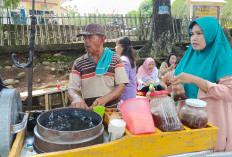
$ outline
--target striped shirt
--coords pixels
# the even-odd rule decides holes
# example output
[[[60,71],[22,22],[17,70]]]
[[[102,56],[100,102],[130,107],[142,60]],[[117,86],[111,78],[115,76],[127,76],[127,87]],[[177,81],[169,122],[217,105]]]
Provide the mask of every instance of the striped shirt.
[[[94,101],[98,98],[105,95],[113,90],[118,84],[125,83],[129,83],[129,82],[124,66],[120,58],[121,57],[116,54],[113,55],[111,63],[109,68],[106,74],[100,75],[95,75],[96,68],[97,64],[91,58],[87,52],[86,54],[77,59],[74,63],[70,76],[69,84],[68,88],[74,89],[78,91],[81,90],[82,96],[88,106],[91,106]],[[117,98],[109,102],[104,106],[109,107],[116,107],[116,105],[120,102],[121,98]]]

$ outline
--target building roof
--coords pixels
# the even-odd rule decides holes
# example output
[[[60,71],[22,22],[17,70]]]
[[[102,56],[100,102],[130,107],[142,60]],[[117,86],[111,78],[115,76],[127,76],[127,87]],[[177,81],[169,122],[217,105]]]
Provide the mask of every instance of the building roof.
[[[224,0],[189,0],[185,1],[188,3],[192,3],[195,2],[193,3],[198,2],[204,2],[217,3],[228,3]]]

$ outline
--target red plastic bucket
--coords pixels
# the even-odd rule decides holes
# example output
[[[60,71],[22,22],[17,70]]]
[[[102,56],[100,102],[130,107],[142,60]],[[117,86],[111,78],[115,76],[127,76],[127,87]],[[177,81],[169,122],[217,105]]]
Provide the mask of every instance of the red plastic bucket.
[[[122,113],[123,119],[126,123],[126,126],[127,128],[131,133],[132,134],[136,135],[141,134],[154,133],[156,132],[154,123],[150,109],[149,105],[149,101],[145,98],[132,98],[134,99],[130,99],[124,102],[120,105],[120,109]]]

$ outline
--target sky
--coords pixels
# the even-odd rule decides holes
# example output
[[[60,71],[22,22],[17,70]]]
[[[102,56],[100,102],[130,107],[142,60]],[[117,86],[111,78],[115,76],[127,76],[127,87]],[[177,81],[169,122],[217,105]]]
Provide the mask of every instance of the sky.
[[[116,14],[125,14],[133,10],[138,10],[139,5],[145,0],[70,0],[68,3],[67,1],[65,5],[69,5],[73,6],[76,5],[78,9],[78,12],[82,14],[87,13],[99,13],[104,14],[102,13],[109,14],[110,14],[114,12]],[[172,0],[170,1],[175,1],[173,0]]]

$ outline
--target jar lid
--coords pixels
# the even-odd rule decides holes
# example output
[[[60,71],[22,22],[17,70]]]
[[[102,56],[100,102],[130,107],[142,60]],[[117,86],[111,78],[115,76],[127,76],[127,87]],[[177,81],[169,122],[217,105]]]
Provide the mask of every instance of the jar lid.
[[[207,105],[207,103],[205,101],[197,99],[186,99],[185,102],[187,105],[194,107],[206,107]]]
[[[163,90],[161,91],[156,91],[151,93],[150,96],[151,97],[153,97],[159,95],[166,94],[166,96],[169,92],[167,90]]]

